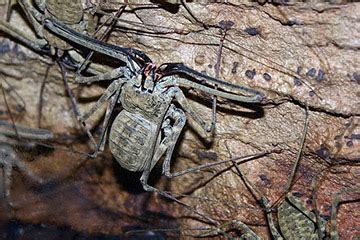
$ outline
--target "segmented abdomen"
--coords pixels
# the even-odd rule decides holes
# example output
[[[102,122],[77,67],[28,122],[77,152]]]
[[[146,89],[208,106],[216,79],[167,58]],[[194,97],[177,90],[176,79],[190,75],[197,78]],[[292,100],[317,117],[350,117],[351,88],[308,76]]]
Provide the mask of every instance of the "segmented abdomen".
[[[148,161],[150,161],[153,155],[152,151],[153,151],[156,140],[156,124],[127,111],[124,110],[118,114],[114,121],[110,131],[109,142],[110,150],[121,166],[126,169],[132,171],[143,171]]]

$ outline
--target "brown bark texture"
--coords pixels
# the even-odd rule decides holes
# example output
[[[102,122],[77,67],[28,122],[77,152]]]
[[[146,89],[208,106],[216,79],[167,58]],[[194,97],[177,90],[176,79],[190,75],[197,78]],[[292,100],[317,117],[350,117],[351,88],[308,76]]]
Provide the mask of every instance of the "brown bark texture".
[[[360,4],[303,3],[283,5],[251,3],[240,3],[230,1],[226,3],[186,3],[186,7],[177,4],[129,5],[120,16],[107,41],[118,46],[140,49],[158,63],[181,62],[198,71],[214,77],[220,42],[223,38],[219,78],[225,81],[257,89],[267,97],[263,104],[240,104],[219,98],[217,102],[217,118],[215,134],[211,143],[206,142],[194,128],[194,121],[189,117],[173,154],[171,171],[177,171],[204,164],[276,149],[282,150],[238,165],[244,175],[273,205],[275,219],[277,206],[285,197],[284,189],[301,148],[302,152],[290,192],[295,193],[309,210],[317,209],[321,216],[330,218],[331,203],[335,193],[344,189],[359,188],[360,134]],[[73,151],[92,152],[91,144],[76,118],[69,98],[66,94],[59,66],[50,58],[34,52],[6,34],[0,32],[0,74],[3,90],[0,99],[0,119],[10,121],[9,108],[16,123],[29,127],[37,127],[41,117],[41,127],[53,131],[56,140],[47,143],[53,145],[54,149],[43,147],[32,149],[16,148],[20,157],[34,173],[50,181],[39,185],[14,168],[12,177],[11,194],[15,206],[9,209],[2,197],[0,204],[0,220],[4,232],[10,219],[37,226],[53,226],[93,236],[97,234],[126,237],[140,237],[153,236],[173,238],[186,238],[206,233],[200,228],[216,228],[192,210],[156,194],[143,191],[139,179],[141,174],[124,171],[112,157],[108,147],[93,160]],[[263,208],[250,192],[231,163],[224,164],[172,179],[161,175],[161,163],[152,171],[150,184],[164,191],[168,191],[199,212],[216,220],[221,231],[212,231],[214,237],[240,236],[243,231],[225,227],[227,223],[236,220],[245,223],[262,239],[272,239]],[[354,239],[360,235],[360,205],[358,192],[342,193],[336,219],[340,239]],[[70,70],[67,75],[82,112],[90,108],[109,84],[77,84]],[[185,94],[196,111],[207,121],[211,120],[212,97],[198,90],[183,88]],[[15,5],[11,15],[10,23],[35,37],[21,9]],[[106,105],[86,122],[94,130],[101,125]],[[46,76],[41,116],[38,111],[40,90]],[[227,23],[234,23],[225,31],[223,25]],[[316,193],[317,207],[311,198]],[[305,127],[307,107],[309,124]],[[2,5],[0,16],[7,10]],[[62,231],[47,231],[54,234]],[[302,139],[306,131],[303,148]],[[105,56],[96,56],[101,60]]]

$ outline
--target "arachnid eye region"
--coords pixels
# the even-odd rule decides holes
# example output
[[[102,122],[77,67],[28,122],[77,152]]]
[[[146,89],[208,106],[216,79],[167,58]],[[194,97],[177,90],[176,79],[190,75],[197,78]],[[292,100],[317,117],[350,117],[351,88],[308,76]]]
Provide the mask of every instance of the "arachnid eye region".
[[[8,97],[8,105],[0,98],[0,117],[19,125],[51,129],[57,138],[42,142],[63,150],[53,150],[39,144],[40,140],[19,140],[16,136],[0,135],[12,140],[0,146],[3,174],[12,166],[13,180],[11,190],[14,205],[9,213],[9,217],[32,222],[68,225],[77,231],[107,233],[122,238],[143,238],[150,235],[177,239],[190,236],[202,238],[215,237],[253,239],[321,238],[336,235],[335,219],[339,224],[339,237],[347,239],[357,235],[352,223],[357,216],[354,210],[358,204],[356,194],[343,193],[337,218],[333,212],[332,195],[344,187],[355,186],[359,146],[358,97],[359,75],[354,32],[337,26],[356,26],[354,16],[356,4],[265,4],[219,3],[199,4],[195,1],[157,1],[130,3],[91,1],[18,0],[10,11],[4,11],[0,2],[0,13],[12,12],[10,20],[0,21],[0,80]],[[71,176],[44,185],[36,184],[28,174],[48,179],[48,174],[70,175],[64,172],[69,172]],[[331,231],[323,230],[323,220],[330,220]],[[75,151],[90,153],[81,158],[74,155]],[[314,187],[309,185],[315,175],[319,183]],[[29,166],[23,172],[21,162]],[[326,23],[313,20],[326,18]],[[24,100],[20,102],[16,90]],[[254,192],[248,186],[251,180]],[[25,142],[26,148],[17,144]],[[165,220],[160,224],[159,216]]]
[[[123,167],[132,171],[143,171],[141,182],[145,190],[156,190],[147,184],[150,172],[161,157],[165,155],[163,170],[166,176],[174,176],[170,171],[170,161],[177,141],[186,121],[186,113],[193,118],[198,125],[200,131],[209,132],[212,124],[206,123],[203,119],[192,107],[179,87],[190,87],[214,95],[239,102],[258,103],[264,99],[263,94],[254,89],[222,81],[198,72],[182,64],[176,63],[166,63],[156,67],[147,55],[135,49],[123,48],[101,42],[78,33],[55,19],[45,19],[45,26],[54,33],[90,49],[125,62],[127,66],[117,68],[110,72],[91,77],[78,77],[77,82],[85,83],[107,80],[112,80],[110,85],[92,109],[81,116],[83,122],[87,119],[108,99],[109,103],[103,126],[108,126],[109,120],[114,108],[115,104],[121,103],[123,109],[112,124],[109,137],[110,148],[114,156]],[[94,155],[105,146],[106,127],[102,134]],[[139,58],[143,60],[138,62]]]

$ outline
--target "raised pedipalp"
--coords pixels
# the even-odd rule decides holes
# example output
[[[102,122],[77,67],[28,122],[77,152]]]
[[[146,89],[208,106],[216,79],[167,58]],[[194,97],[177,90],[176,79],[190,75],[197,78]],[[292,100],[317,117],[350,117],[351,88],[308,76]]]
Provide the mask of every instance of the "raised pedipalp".
[[[192,81],[188,79],[181,77],[178,81],[180,85],[196,88],[203,91],[213,95],[220,96],[229,99],[242,102],[250,102],[252,103],[261,102],[264,98],[263,94],[257,90],[236,84],[229,83],[198,72],[180,63],[167,63],[162,65],[158,68],[160,75],[164,78],[172,75],[181,74],[189,76],[197,80],[199,82]],[[220,89],[212,89],[204,85],[203,81],[207,84],[214,86],[220,86],[218,87],[228,90],[224,91]]]

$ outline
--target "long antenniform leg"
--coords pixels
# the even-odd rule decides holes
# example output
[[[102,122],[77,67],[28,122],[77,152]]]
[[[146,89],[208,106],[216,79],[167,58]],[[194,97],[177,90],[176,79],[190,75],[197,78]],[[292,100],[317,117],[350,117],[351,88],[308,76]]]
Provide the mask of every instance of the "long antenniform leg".
[[[99,150],[102,150],[105,144],[108,125],[112,112],[121,92],[121,88],[124,81],[124,80],[120,79],[113,82],[112,82],[92,108],[85,113],[79,117],[79,120],[84,124],[86,120],[87,119],[99,109],[106,101],[110,100],[106,111],[105,118],[103,124],[103,129],[100,137],[100,141],[97,145],[95,142],[95,150],[93,154],[92,153],[92,157],[96,156]],[[91,133],[90,134],[90,138],[94,139]]]
[[[0,18],[0,30],[8,34],[14,38],[20,41],[27,46],[36,51],[43,51],[43,47],[47,45],[47,41],[44,39],[35,39],[23,33],[24,32],[5,21]],[[43,28],[41,24],[37,21],[41,20],[41,15],[31,4],[28,0],[19,0],[18,2],[25,13],[27,18],[33,26],[37,36],[43,38],[42,30]],[[7,6],[9,7],[7,15],[8,20],[10,17],[10,8],[13,6]]]
[[[34,8],[29,0],[19,0],[18,2],[24,11],[28,19],[34,28],[34,29],[36,33],[40,38],[44,38],[43,31],[43,27],[39,22],[43,20],[42,18],[42,14],[39,12]]]
[[[165,123],[167,119],[172,119],[175,121],[172,127],[171,125],[165,124],[161,127],[165,134],[164,139],[160,143],[155,152],[151,162],[149,164],[145,169],[142,175],[140,180],[143,185],[145,190],[153,191],[152,187],[147,184],[148,178],[152,169],[166,151],[166,159],[164,163],[164,169],[168,165],[170,165],[170,161],[173,149],[184,125],[185,125],[186,117],[184,113],[181,109],[176,108],[172,103],[166,114],[164,120]]]
[[[13,27],[13,26],[6,22],[0,19],[0,31],[2,31],[8,34],[14,38],[18,40],[23,43],[23,44],[36,51],[41,52],[43,51],[43,47],[47,45],[47,42],[39,39],[33,39],[30,37],[24,34],[23,33],[23,32]]]
[[[147,184],[150,173],[152,169],[164,153],[166,152],[166,158],[167,160],[171,159],[172,152],[183,127],[185,125],[186,117],[183,111],[177,108],[173,105],[171,105],[164,119],[165,121],[169,118],[174,120],[173,126],[169,126],[168,124],[164,124],[162,127],[165,133],[164,139],[162,140],[157,149],[155,149],[155,153],[151,161],[145,169],[140,179],[143,186],[144,190],[148,191],[155,192],[166,198],[170,199],[184,206],[190,210],[194,212],[203,218],[208,222],[217,226],[218,222],[214,220],[210,217],[203,214],[197,211],[197,210],[190,206],[177,199],[169,193],[159,190]]]

